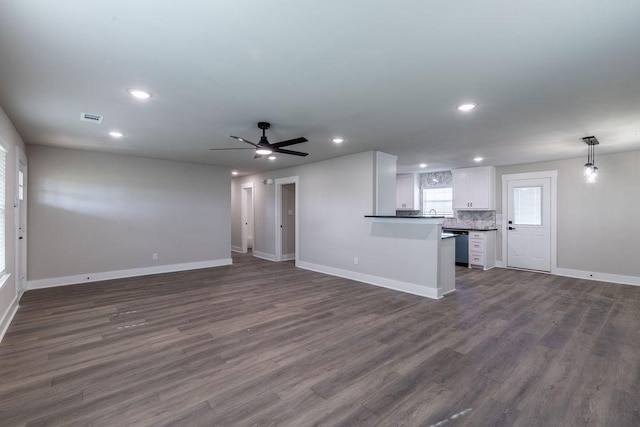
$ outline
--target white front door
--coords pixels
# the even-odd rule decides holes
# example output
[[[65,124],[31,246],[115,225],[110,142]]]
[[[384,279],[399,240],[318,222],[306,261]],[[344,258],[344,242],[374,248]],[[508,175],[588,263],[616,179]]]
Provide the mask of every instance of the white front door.
[[[537,178],[535,179],[519,179],[509,180],[507,184],[508,193],[507,198],[507,266],[511,267],[551,272],[551,178]]]

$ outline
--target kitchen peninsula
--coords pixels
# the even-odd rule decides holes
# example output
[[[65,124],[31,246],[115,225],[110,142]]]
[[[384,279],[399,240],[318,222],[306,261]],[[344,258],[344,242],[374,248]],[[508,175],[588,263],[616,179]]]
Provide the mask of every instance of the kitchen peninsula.
[[[364,215],[371,223],[371,244],[380,247],[376,252],[382,254],[380,260],[375,260],[380,266],[380,276],[385,276],[389,279],[382,286],[406,292],[437,299],[455,290],[455,239],[453,235],[442,234],[443,217],[375,215]]]

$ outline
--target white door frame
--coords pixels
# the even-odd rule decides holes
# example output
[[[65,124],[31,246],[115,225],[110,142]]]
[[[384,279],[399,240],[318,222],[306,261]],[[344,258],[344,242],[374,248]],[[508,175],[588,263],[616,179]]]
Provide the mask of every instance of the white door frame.
[[[27,158],[24,152],[18,147],[16,147],[15,172],[15,198],[14,202],[15,228],[15,271],[16,289],[21,293],[27,290],[27,204],[28,167]],[[22,201],[19,200],[19,173],[21,169],[23,173],[24,185],[24,196]],[[24,226],[24,230],[20,229],[22,222]],[[20,221],[22,216],[25,221]],[[21,267],[24,267],[24,271],[21,271]]]
[[[523,180],[532,179],[549,178],[551,182],[550,189],[551,228],[550,232],[551,244],[550,252],[551,268],[550,274],[556,274],[557,266],[557,170],[544,171],[526,173],[508,174],[502,175],[502,223],[501,227],[502,239],[502,265],[507,268],[507,256],[508,222],[507,218],[508,212],[508,182],[512,180]]]
[[[248,215],[247,194],[246,190],[251,188],[251,211],[254,212],[254,219],[255,217],[254,186],[253,182],[241,184],[241,253],[247,253],[248,249]],[[253,247],[255,247],[255,231],[254,234],[254,238]]]
[[[288,177],[275,179],[275,257],[275,261],[283,261],[282,250],[282,231],[281,227],[282,223],[282,186],[288,184],[295,184],[295,203],[294,207],[295,225],[295,260],[296,266],[298,261],[299,245],[299,176]]]

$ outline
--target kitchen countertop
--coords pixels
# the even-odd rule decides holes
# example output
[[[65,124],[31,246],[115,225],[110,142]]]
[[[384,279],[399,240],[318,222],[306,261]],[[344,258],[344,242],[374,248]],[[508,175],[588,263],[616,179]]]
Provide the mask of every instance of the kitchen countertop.
[[[418,216],[386,215],[364,215],[365,218],[383,218],[404,219],[439,219],[446,218],[443,216],[421,216],[423,215]]]
[[[474,228],[454,227],[442,227],[443,232],[444,231],[449,230],[471,231],[497,231],[497,228]]]

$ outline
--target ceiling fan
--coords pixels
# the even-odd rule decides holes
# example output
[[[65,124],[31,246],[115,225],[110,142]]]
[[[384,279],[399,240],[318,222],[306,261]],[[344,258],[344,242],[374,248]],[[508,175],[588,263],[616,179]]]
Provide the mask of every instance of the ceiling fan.
[[[249,149],[254,149],[255,153],[254,158],[260,158],[264,156],[267,156],[273,153],[279,153],[306,157],[308,153],[283,149],[283,147],[306,142],[308,141],[306,138],[302,137],[292,139],[271,144],[269,143],[265,134],[265,131],[271,127],[271,124],[267,122],[259,122],[258,126],[263,132],[259,143],[254,143],[246,139],[235,136],[230,136],[230,137],[251,145],[255,148],[225,148],[209,149],[213,151],[220,150]]]

